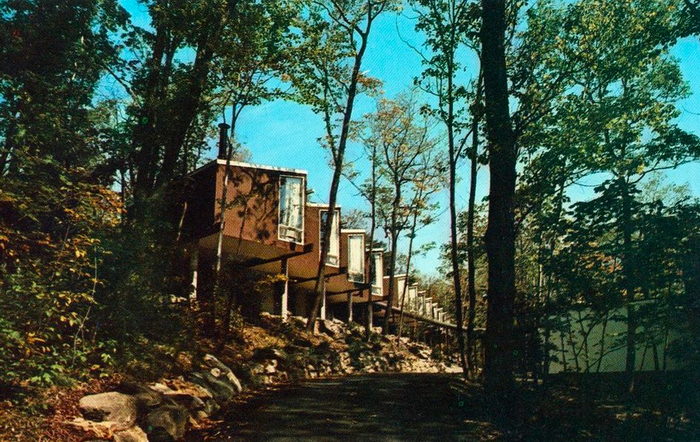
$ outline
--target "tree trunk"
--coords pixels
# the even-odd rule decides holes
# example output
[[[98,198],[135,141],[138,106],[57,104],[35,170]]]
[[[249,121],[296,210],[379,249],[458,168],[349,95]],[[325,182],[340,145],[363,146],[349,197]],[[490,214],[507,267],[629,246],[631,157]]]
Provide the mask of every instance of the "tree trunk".
[[[225,215],[228,208],[228,184],[231,177],[230,167],[233,159],[234,151],[233,147],[228,141],[229,138],[227,130],[231,127],[231,138],[234,137],[236,125],[236,115],[234,111],[232,114],[231,126],[225,123],[219,124],[219,134],[220,152],[225,152],[226,156],[225,168],[222,185],[222,195],[219,206],[221,218],[217,235],[217,247],[214,277],[214,297],[218,296],[221,284],[221,269],[223,258],[223,242],[225,226]],[[222,326],[219,335],[220,345],[223,345],[225,337],[229,334],[231,314],[236,302],[236,294],[230,287],[227,299],[223,314]],[[240,238],[242,238],[242,231],[245,224],[245,214],[239,236],[239,246],[236,251],[235,256],[240,252]]]
[[[167,131],[168,135],[164,141],[164,150],[162,163],[155,184],[158,187],[166,184],[174,177],[176,165],[186,141],[186,137],[200,110],[202,98],[212,65],[212,61],[215,55],[213,46],[220,36],[217,30],[222,26],[221,20],[219,23],[211,25],[214,31],[207,29],[202,37],[198,47],[193,67],[189,75],[188,87],[172,105],[178,111],[173,114],[174,120],[170,122]]]
[[[329,196],[329,215],[322,227],[321,241],[322,245],[315,288],[315,296],[312,309],[306,327],[306,331],[313,331],[325,291],[325,263],[329,249],[329,243],[332,225],[332,221],[336,206],[337,193],[342,170],[343,162],[357,90],[357,85],[363,57],[367,47],[367,40],[372,24],[372,20],[368,18],[366,29],[361,35],[361,43],[358,51],[354,58],[354,63],[349,85],[347,98],[343,116],[341,131],[337,147],[337,152],[334,152],[334,169]],[[327,134],[330,138],[333,134]]]
[[[625,366],[629,384],[629,393],[633,393],[635,388],[636,344],[636,337],[637,321],[635,308],[633,304],[635,291],[632,258],[632,228],[631,205],[629,189],[629,185],[626,179],[622,177],[619,180],[622,193],[622,211],[621,228],[623,235],[623,280],[625,294],[627,327],[626,342],[626,362]],[[625,157],[623,149],[622,157]]]
[[[162,97],[163,81],[161,62],[166,51],[168,31],[162,23],[154,24],[156,31],[152,54],[147,63],[148,73],[144,82],[142,104],[137,112],[137,123],[133,131],[132,138],[135,155],[135,162],[134,167],[136,171],[133,191],[136,204],[136,212],[134,216],[139,217],[139,206],[152,191],[156,159],[158,155],[160,143],[157,131],[159,120],[159,97]]]
[[[478,165],[479,128],[480,114],[476,110],[475,105],[472,111],[472,142],[470,172],[470,181],[468,205],[467,220],[467,273],[468,307],[467,322],[466,345],[467,361],[470,372],[472,376],[476,373],[476,364],[474,350],[474,332],[476,308],[476,267],[474,230],[475,212],[475,198],[477,181]],[[477,87],[477,96],[475,100],[475,104],[479,104],[482,95],[481,82],[481,78],[478,79],[479,83]]]
[[[414,212],[410,232],[409,243],[408,247],[406,268],[405,272],[406,276],[406,283],[405,283],[401,294],[400,305],[400,315],[398,333],[398,337],[402,337],[402,333],[404,314],[405,299],[408,289],[409,276],[413,244],[417,223],[418,214],[417,209]],[[420,200],[423,196],[421,191],[415,200]]]
[[[602,328],[600,340],[599,342],[600,348],[596,371],[598,374],[601,370],[602,364],[605,354],[605,340],[608,322],[609,314],[606,310],[604,316]]]
[[[447,66],[448,71],[447,76],[447,119],[446,123],[448,134],[449,186],[450,241],[450,254],[454,292],[455,312],[455,318],[457,333],[458,350],[462,369],[465,376],[468,374],[469,368],[466,357],[465,348],[465,339],[463,331],[463,307],[461,279],[458,252],[458,233],[456,199],[456,170],[458,158],[454,137],[454,97],[453,93],[454,53],[450,53],[448,57]],[[454,40],[454,29],[451,28],[451,36]]]
[[[227,152],[227,156],[226,161],[222,185],[222,195],[219,204],[220,216],[219,227],[217,235],[217,243],[216,256],[214,266],[214,283],[212,309],[211,315],[216,317],[216,299],[219,294],[221,283],[221,269],[223,258],[223,240],[225,227],[227,204],[227,190],[230,173],[230,165],[233,149],[229,149],[227,140],[228,136],[227,132],[229,125],[222,122],[219,126],[219,140],[221,152]],[[229,303],[232,307],[233,296],[230,292],[226,309],[228,314]],[[224,316],[224,325],[222,329],[228,329],[227,313]],[[213,329],[212,333],[215,337],[217,332]],[[222,343],[223,336],[223,332],[220,337]]]
[[[369,245],[368,264],[369,284],[367,320],[366,339],[369,343],[371,337],[373,322],[372,281],[376,271],[373,251],[374,245],[374,237],[376,226],[376,202],[377,164],[377,156],[376,147],[374,144],[372,147],[371,183],[370,198],[370,228]],[[382,280],[378,282],[382,285]]]
[[[395,292],[394,290],[396,261],[397,255],[397,247],[398,233],[394,227],[391,233],[391,245],[392,247],[390,255],[389,274],[389,286],[386,298],[386,311],[383,324],[382,332],[383,336],[389,334],[389,327],[391,320],[393,317],[393,301]],[[392,209],[392,225],[396,227],[395,213],[397,209]]]
[[[509,99],[505,55],[504,36],[506,27],[505,16],[505,0],[482,0],[482,28],[480,34],[484,79],[486,129],[489,147],[490,175],[488,226],[485,239],[488,261],[488,291],[487,324],[485,340],[485,387],[493,396],[507,406],[514,388],[513,367],[513,344],[515,285],[515,248],[514,199],[516,176],[516,145],[509,112]]]

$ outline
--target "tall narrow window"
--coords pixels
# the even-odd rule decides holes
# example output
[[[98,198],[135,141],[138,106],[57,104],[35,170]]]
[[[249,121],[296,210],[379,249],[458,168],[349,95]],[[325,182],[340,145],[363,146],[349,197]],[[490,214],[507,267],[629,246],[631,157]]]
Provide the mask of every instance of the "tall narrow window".
[[[304,208],[303,201],[303,192],[304,190],[303,179],[300,177],[280,176],[280,183],[279,238],[283,240],[290,240],[299,243],[303,242],[303,212]]]
[[[404,290],[406,283],[405,275],[404,277],[397,277],[396,282],[396,293],[395,297],[400,300],[403,296]]]
[[[374,263],[373,267],[372,284],[372,294],[381,296],[383,291],[383,251],[376,251],[373,255]]]
[[[409,306],[408,309],[412,311],[415,311],[415,304],[417,300],[417,287],[413,286],[412,286],[408,288],[408,296],[407,305]]]
[[[362,283],[364,282],[364,244],[364,234],[348,234],[348,279],[353,282]]]
[[[326,265],[337,266],[339,265],[340,235],[338,211],[335,211],[332,221],[330,239],[330,244],[326,260]],[[319,238],[322,238],[323,234],[323,227],[327,221],[328,211],[321,211],[319,231]]]

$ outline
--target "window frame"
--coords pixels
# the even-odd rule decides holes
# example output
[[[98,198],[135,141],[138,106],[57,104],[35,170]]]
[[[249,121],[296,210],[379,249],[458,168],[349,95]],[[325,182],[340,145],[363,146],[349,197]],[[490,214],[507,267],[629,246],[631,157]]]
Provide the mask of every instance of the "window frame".
[[[334,212],[337,216],[332,217],[331,236],[331,242],[333,235],[333,230],[334,226],[337,226],[337,247],[338,245],[337,255],[330,255],[330,248],[324,264],[331,267],[340,268],[341,242],[340,216],[340,212],[337,207]],[[319,261],[322,253],[321,247],[323,223],[323,212],[329,213],[329,208],[320,208],[318,217],[319,223],[318,235],[319,241]],[[328,261],[330,258],[335,258],[335,264]]]
[[[372,268],[374,271],[372,275],[370,275],[371,287],[371,294],[379,296],[383,296],[383,281],[384,277],[383,272],[383,251],[379,250],[375,251],[371,251],[372,257],[374,260]]]
[[[298,244],[304,244],[305,234],[305,210],[306,204],[305,200],[306,196],[306,192],[305,177],[296,175],[280,174],[278,181],[278,188],[277,221],[278,240]],[[300,195],[300,201],[301,213],[300,212],[301,225],[300,230],[295,227],[284,225],[282,222],[281,208],[282,204],[282,197],[281,193],[282,187],[282,181],[290,178],[301,180]],[[296,239],[289,236],[282,236],[282,228],[290,230],[299,230],[300,236],[299,240]]]
[[[348,233],[347,249],[348,263],[348,281],[356,283],[365,283],[365,258],[364,254],[365,246],[365,233]],[[351,249],[352,251],[351,242],[351,237],[360,237],[361,244],[360,251],[360,255],[359,260],[361,269],[359,273],[354,274],[350,272],[350,267]],[[359,279],[355,279],[355,275],[359,275]]]

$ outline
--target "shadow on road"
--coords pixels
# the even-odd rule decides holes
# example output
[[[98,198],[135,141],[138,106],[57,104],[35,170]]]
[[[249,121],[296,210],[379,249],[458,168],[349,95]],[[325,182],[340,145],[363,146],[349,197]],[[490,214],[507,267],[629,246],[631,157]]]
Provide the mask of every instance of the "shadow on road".
[[[514,400],[504,405],[500,400],[490,405],[478,384],[465,384],[458,375],[438,374],[382,374],[309,381],[259,394],[229,409],[221,426],[190,435],[189,441],[216,440],[424,440],[580,441],[603,440],[646,441],[668,440],[675,441],[700,440],[699,393],[696,382],[673,382],[659,378],[647,379],[647,391],[640,391],[633,401],[613,387],[623,385],[613,377],[597,376],[584,383],[580,376],[572,380],[561,379],[544,390],[523,384]],[[513,413],[503,413],[503,407],[509,408]],[[497,416],[511,416],[506,422]]]
[[[369,439],[392,440],[478,439],[477,434],[483,434],[487,424],[478,420],[465,421],[470,398],[461,393],[457,375],[417,374],[386,374],[311,381],[265,393],[248,402],[233,408],[226,417],[227,424],[213,431],[193,436],[192,440],[226,440],[313,439],[317,440],[340,439],[365,440]]]

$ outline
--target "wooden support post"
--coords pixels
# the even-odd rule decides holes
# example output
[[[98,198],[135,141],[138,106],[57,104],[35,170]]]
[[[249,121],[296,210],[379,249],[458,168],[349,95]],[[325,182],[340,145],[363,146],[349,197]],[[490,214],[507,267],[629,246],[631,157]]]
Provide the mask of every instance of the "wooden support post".
[[[191,281],[190,288],[189,298],[190,306],[194,308],[197,304],[197,291],[198,277],[199,255],[199,248],[197,243],[195,243],[192,250],[190,257],[190,270],[192,277]]]
[[[372,292],[371,294],[371,289],[369,289],[369,296],[367,304],[367,330],[371,332],[373,325],[373,304],[371,300]]]
[[[281,262],[281,268],[280,273],[286,278],[281,285],[281,292],[280,313],[283,321],[286,321],[288,316],[288,292],[289,288],[288,273],[288,259],[284,258]]]
[[[348,316],[348,323],[352,322],[353,320],[353,303],[352,292],[351,292],[347,294],[347,298]]]
[[[326,318],[326,284],[324,284],[323,288],[322,299],[322,303],[320,309],[320,319],[325,320]]]

